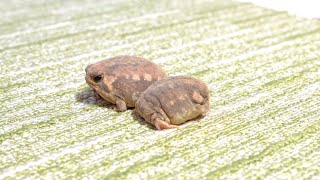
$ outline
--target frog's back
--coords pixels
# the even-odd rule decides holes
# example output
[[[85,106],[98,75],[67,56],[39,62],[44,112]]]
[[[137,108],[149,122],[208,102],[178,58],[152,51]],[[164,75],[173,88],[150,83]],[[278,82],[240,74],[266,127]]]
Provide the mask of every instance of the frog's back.
[[[112,84],[112,87],[118,91],[123,95],[125,100],[129,106],[133,107],[142,92],[145,90],[152,84],[156,81],[163,79],[167,77],[165,73],[159,66],[154,63],[150,61],[140,57],[130,56],[118,56],[110,59],[104,60],[104,67],[106,75],[108,76]]]
[[[107,75],[110,76],[122,76],[127,77],[132,76],[132,79],[138,79],[138,76],[142,76],[146,74],[153,75],[153,77],[159,77],[166,76],[163,70],[157,65],[148,60],[145,59],[141,57],[129,56],[118,56],[105,60],[101,62],[103,65]],[[150,79],[151,78],[147,75],[146,79]]]

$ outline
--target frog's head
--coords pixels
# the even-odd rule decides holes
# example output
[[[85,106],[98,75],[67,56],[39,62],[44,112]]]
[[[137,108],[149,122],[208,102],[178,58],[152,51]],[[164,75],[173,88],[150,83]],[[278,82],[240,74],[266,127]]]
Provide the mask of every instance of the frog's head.
[[[112,80],[112,77],[110,77],[106,74],[108,71],[108,67],[104,66],[104,61],[103,61],[93,64],[90,65],[85,68],[86,75],[85,79],[87,84],[100,96],[104,99],[114,104],[115,98],[112,92],[112,82],[109,81]]]

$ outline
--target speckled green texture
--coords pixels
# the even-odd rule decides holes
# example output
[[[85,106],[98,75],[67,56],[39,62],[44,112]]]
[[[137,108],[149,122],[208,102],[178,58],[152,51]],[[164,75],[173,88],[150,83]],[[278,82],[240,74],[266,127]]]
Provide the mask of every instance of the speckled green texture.
[[[0,179],[122,179],[307,179],[320,179],[320,22],[291,16],[284,12],[278,12],[253,5],[231,1],[180,0],[174,1],[134,1],[72,0],[68,1],[46,0],[35,1],[27,0],[0,1],[0,26]],[[135,115],[133,110],[117,113],[104,101],[97,101],[84,80],[84,68],[89,64],[116,55],[135,55],[147,58],[161,65],[169,75],[186,75],[198,78],[208,84],[211,96],[211,110],[204,118],[187,124],[176,130],[158,131]]]

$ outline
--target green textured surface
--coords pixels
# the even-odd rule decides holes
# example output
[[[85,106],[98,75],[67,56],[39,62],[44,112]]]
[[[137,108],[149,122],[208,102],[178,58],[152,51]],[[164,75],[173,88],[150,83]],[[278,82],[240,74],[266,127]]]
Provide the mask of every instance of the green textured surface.
[[[300,179],[320,178],[320,22],[289,16],[284,12],[277,12],[252,5],[229,1],[141,1],[93,1],[89,0],[49,1],[0,1],[0,66],[1,70],[0,81],[0,178],[60,178],[152,179],[233,179],[241,178]],[[143,56],[162,66],[169,75],[186,75],[198,78],[208,84],[212,98],[211,111],[202,119],[197,122],[189,123],[176,130],[158,131],[135,116],[132,110],[121,113],[114,112],[103,102],[96,100],[84,80],[84,69],[88,64],[120,54]]]

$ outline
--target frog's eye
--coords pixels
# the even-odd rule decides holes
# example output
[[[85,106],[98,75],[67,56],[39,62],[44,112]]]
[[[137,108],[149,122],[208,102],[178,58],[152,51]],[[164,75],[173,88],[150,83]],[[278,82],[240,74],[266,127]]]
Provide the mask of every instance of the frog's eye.
[[[100,75],[96,76],[93,78],[96,83],[100,81],[101,81],[102,77],[103,76]]]

